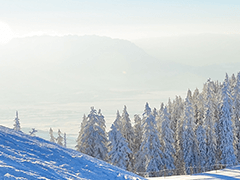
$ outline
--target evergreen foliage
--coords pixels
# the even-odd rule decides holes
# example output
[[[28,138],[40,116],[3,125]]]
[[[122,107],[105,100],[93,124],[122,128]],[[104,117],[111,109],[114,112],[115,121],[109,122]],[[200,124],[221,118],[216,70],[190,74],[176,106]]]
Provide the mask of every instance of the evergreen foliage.
[[[107,152],[108,154],[107,145],[108,141],[105,129],[105,123],[104,116],[102,115],[100,109],[97,115],[95,108],[93,107],[92,106],[89,114],[86,121],[86,117],[84,117],[83,124],[82,123],[83,131],[81,128],[78,139],[77,149],[81,152],[89,155],[102,160],[107,160]]]
[[[232,123],[231,118],[232,120],[232,101],[230,97],[229,84],[228,77],[226,74],[226,78],[223,84],[222,91],[221,108],[221,112],[219,122],[219,129],[220,135],[219,133],[221,155],[221,159],[220,161],[222,165],[229,166],[234,165],[236,162],[236,157],[234,153],[233,140],[234,142],[233,134],[233,130]]]
[[[50,142],[56,143],[56,140],[53,134],[53,131],[51,127],[49,131],[50,138]]]
[[[175,141],[174,140],[174,136],[173,138],[174,133],[171,128],[170,125],[169,113],[168,112],[166,106],[163,111],[162,122],[162,137],[164,144],[164,162],[165,168],[169,171],[167,171],[168,173],[166,174],[171,175],[172,173],[173,172],[169,170],[175,170],[174,160],[173,155],[174,157],[175,151],[173,145]]]
[[[134,133],[133,128],[131,124],[131,119],[130,121],[129,115],[127,111],[127,107],[125,105],[123,111],[121,118],[121,129],[120,127],[121,133],[126,140],[128,144],[129,150],[130,148],[131,152],[133,152],[134,144]],[[129,162],[127,170],[129,171],[133,171],[133,160],[134,162],[133,154],[132,153],[128,154],[129,156],[130,162]]]
[[[108,134],[109,138],[109,144],[107,141],[105,121],[100,109],[98,112],[92,107],[88,117],[84,115],[78,137],[76,146],[77,150],[89,155],[109,162],[114,165],[142,175],[154,176],[190,174],[213,170],[220,167],[230,166],[235,164],[240,161],[240,124],[239,120],[240,116],[240,72],[235,78],[234,74],[229,80],[227,75],[223,84],[209,80],[204,85],[202,92],[197,89],[192,93],[189,89],[185,101],[178,95],[172,102],[169,98],[166,108],[162,102],[158,112],[155,107],[151,110],[147,102],[142,119],[138,115],[134,115],[134,125],[133,127],[125,105],[121,116],[117,110],[116,118]],[[54,140],[51,129],[50,128],[50,136],[53,142]],[[109,154],[107,147],[107,143],[109,148]]]
[[[84,141],[85,140],[84,133],[87,123],[87,118],[85,114],[84,113],[83,119],[81,125],[81,126],[78,137],[77,138],[77,145],[75,147],[77,151],[85,153],[83,152],[85,152]]]
[[[210,83],[207,83],[206,86],[205,102],[204,107],[205,111],[203,122],[203,126],[206,133],[206,163],[204,171],[205,170],[209,170],[207,171],[214,169],[214,165],[217,163],[216,154],[216,138],[214,116],[214,111],[212,99],[212,93],[210,87]]]
[[[122,135],[120,131],[116,128],[117,124],[117,118],[113,125],[112,123],[111,129],[108,134],[109,134],[109,139],[110,145],[109,143],[110,148],[110,152],[108,154],[109,158],[109,162],[114,165],[126,170],[128,166],[130,160],[128,155],[132,153],[128,146],[128,145],[125,138]],[[119,115],[118,113],[117,116]]]
[[[141,144],[140,149],[137,156],[138,157],[135,166],[135,170],[138,172],[148,172],[150,176],[155,176],[159,175],[164,168],[162,167],[164,166],[163,157],[162,147],[160,143],[159,136],[159,134],[156,128],[156,122],[154,117],[151,112],[151,110],[148,104],[149,103],[146,103],[145,108],[145,110],[143,114],[143,140]]]
[[[67,147],[67,142],[66,133],[64,133],[64,142],[63,146],[66,147]]]
[[[62,134],[59,128],[58,130],[58,137],[56,139],[56,143],[62,146],[63,146],[63,139]]]
[[[184,111],[182,118],[183,118],[183,122],[182,143],[183,156],[185,164],[186,172],[188,174],[196,173],[197,171],[196,167],[198,167],[199,159],[199,151],[197,143],[196,135],[195,134],[194,129],[196,125],[194,122],[194,114],[191,101],[192,102],[191,92],[189,89],[185,104]]]
[[[13,127],[14,125],[13,129],[16,131],[21,131],[20,122],[19,121],[20,119],[18,117],[18,111],[16,111],[16,116],[14,120],[14,124]]]

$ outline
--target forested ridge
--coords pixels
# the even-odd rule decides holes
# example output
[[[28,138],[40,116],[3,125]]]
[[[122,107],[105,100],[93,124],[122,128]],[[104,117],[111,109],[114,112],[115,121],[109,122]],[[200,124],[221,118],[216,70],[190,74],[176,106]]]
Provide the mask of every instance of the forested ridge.
[[[240,115],[240,72],[237,77],[233,74],[230,78],[226,73],[225,81],[221,82],[209,80],[204,84],[201,92],[198,88],[192,92],[188,90],[186,98],[178,96],[173,100],[169,100],[167,104],[161,104],[160,109],[152,108],[152,110],[147,102],[142,115],[134,115],[133,123],[130,118],[125,105],[122,114],[117,111],[116,118],[111,127],[109,132],[106,131],[105,119],[100,109],[98,112],[92,106],[89,114],[83,118],[77,141],[76,150],[105,161],[122,168],[133,172],[143,176],[156,176],[177,175],[190,174],[213,170],[231,166],[240,163],[240,125],[239,121]]]

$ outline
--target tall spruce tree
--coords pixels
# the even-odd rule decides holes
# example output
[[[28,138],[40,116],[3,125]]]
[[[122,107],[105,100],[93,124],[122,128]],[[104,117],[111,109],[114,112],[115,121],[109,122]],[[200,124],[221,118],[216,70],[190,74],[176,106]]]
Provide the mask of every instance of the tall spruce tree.
[[[58,137],[56,139],[56,143],[62,146],[63,146],[63,139],[62,134],[59,128],[58,130]]]
[[[233,116],[232,116],[235,127],[235,133],[236,137],[235,144],[237,159],[240,164],[240,71],[237,76],[236,83],[234,87],[233,94]]]
[[[236,157],[234,153],[233,141],[234,141],[233,133],[232,120],[231,122],[232,116],[232,100],[230,97],[230,93],[228,76],[226,73],[226,77],[225,80],[223,84],[222,90],[221,107],[220,105],[221,111],[219,122],[219,130],[220,134],[219,135],[221,156],[220,163],[224,166],[231,166],[235,164],[236,162]]]
[[[203,122],[203,126],[206,132],[206,157],[205,171],[209,171],[214,169],[215,164],[217,164],[216,151],[216,139],[215,126],[214,115],[213,100],[212,93],[210,87],[210,83],[207,83],[207,87],[205,97],[205,103],[204,107],[205,111]]]
[[[142,140],[143,135],[142,128],[142,119],[138,116],[140,115],[135,114],[134,117],[134,121],[135,123],[133,128],[134,132],[134,146],[133,151],[134,149],[134,153],[135,155],[138,151],[140,147]]]
[[[20,123],[19,120],[20,120],[18,116],[18,111],[16,111],[16,116],[14,120],[14,126],[13,124],[14,128],[12,128],[16,131],[21,131]]]
[[[183,123],[182,142],[183,140],[182,145],[185,165],[187,175],[188,174],[196,173],[199,161],[199,153],[196,136],[194,130],[196,125],[194,122],[194,115],[191,98],[191,93],[189,89],[188,94],[185,103],[184,112],[182,117],[183,119]]]
[[[146,103],[145,108],[145,110],[143,114],[143,140],[141,144],[140,149],[138,152],[138,157],[137,161],[135,165],[135,168],[137,172],[144,172],[146,171],[149,175],[150,176],[158,176],[164,168],[163,165],[164,165],[163,158],[162,146],[161,146],[159,138],[159,134],[156,128],[156,122],[154,117],[151,112],[151,110],[148,104],[149,103]]]
[[[130,161],[129,158],[129,154],[131,154],[132,153],[128,146],[128,145],[125,138],[122,135],[120,131],[116,128],[117,124],[117,121],[116,121],[112,124],[111,129],[108,134],[109,134],[109,139],[110,145],[109,143],[110,151],[108,154],[109,158],[109,162],[114,165],[126,170]]]
[[[66,133],[64,133],[64,137],[62,138],[64,138],[64,142],[63,146],[66,147],[67,147],[67,140]]]
[[[76,141],[77,143],[76,147],[75,145],[76,150],[80,152],[85,153],[84,140],[85,140],[84,137],[85,139],[84,132],[87,125],[87,118],[85,114],[84,113],[83,119],[81,123],[81,125],[80,129],[79,134]]]
[[[108,154],[107,145],[108,141],[107,140],[107,136],[105,130],[105,120],[102,118],[104,118],[101,113],[101,112],[97,114],[95,109],[92,106],[89,114],[87,118],[87,122],[84,129],[82,133],[83,134],[81,137],[81,149],[80,147],[81,152],[82,152],[91,156],[97,158],[101,160],[106,160],[107,158],[107,152]]]
[[[199,163],[198,161],[199,167],[199,171],[201,172],[205,171],[206,165],[207,156],[206,152],[207,154],[206,139],[206,132],[204,128],[203,127],[202,122],[199,122],[199,123],[196,130],[196,136],[198,144],[199,154],[199,159],[198,157]]]
[[[175,169],[174,160],[175,148],[174,150],[173,143],[175,142],[174,139],[174,133],[171,128],[170,125],[169,113],[168,112],[167,107],[165,107],[163,111],[162,120],[162,137],[164,145],[164,164],[167,171],[167,175],[171,175],[172,174],[174,169]]]
[[[119,132],[120,131],[122,134],[123,130],[123,126],[121,121],[121,117],[119,111],[117,110],[116,118],[114,122],[115,122],[115,126]]]
[[[50,128],[49,132],[50,138],[50,142],[56,143],[56,138],[54,137],[52,128]]]
[[[176,152],[175,160],[175,164],[176,168],[175,174],[180,175],[186,174],[185,173],[185,165],[183,156],[183,138],[182,140],[183,134],[183,120],[182,116],[184,109],[184,103],[181,97],[179,96],[176,97],[172,118],[176,123],[176,127],[174,133],[175,144],[174,144]]]
[[[126,140],[127,140],[128,146],[131,151],[132,152],[133,152],[134,144],[134,133],[133,128],[131,124],[131,119],[130,121],[129,115],[127,111],[127,107],[125,105],[123,111],[121,118],[121,122],[122,124],[121,128],[122,132],[121,133]],[[130,163],[129,162],[128,166],[127,170],[129,171],[132,171],[133,170],[133,166],[134,160],[133,155],[131,152],[129,155]]]

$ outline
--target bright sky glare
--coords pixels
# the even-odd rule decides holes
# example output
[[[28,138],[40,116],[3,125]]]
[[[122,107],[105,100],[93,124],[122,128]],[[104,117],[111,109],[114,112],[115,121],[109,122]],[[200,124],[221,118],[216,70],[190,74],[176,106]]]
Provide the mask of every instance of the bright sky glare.
[[[189,0],[147,0],[104,0],[100,1],[96,0],[37,0],[33,1],[27,0],[18,1],[18,0],[5,1],[1,0],[0,13],[0,21],[8,24],[17,36],[52,34],[56,35],[73,34],[81,35],[90,34],[112,37],[112,38],[133,39],[188,34],[210,33],[223,34],[240,34],[240,1],[234,0],[197,0],[193,1]]]

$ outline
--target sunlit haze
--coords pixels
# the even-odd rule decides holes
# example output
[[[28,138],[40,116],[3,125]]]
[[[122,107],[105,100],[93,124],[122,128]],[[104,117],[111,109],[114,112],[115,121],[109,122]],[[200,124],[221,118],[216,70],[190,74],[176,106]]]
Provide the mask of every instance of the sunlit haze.
[[[0,8],[1,14],[0,21],[4,22],[9,25],[17,36],[21,36],[37,34],[56,34],[95,35],[106,36],[114,38],[133,39],[178,35],[206,33],[231,34],[240,34],[240,25],[239,21],[240,13],[240,2],[236,0],[215,0],[209,1],[205,0],[197,1],[184,0],[178,1],[179,0],[157,1],[153,0],[147,1],[139,0],[141,1],[133,0],[113,1],[107,0],[101,1],[93,0],[89,1],[67,0],[63,0],[59,1],[55,0],[30,1],[26,0],[22,1],[13,0],[2,2]]]
[[[56,133],[58,128],[71,135],[74,144],[79,130],[83,115],[89,113],[91,105],[101,110],[106,120],[108,130],[115,117],[117,110],[122,111],[125,104],[132,119],[135,113],[141,115],[146,102],[149,102],[151,108],[159,108],[162,102],[167,104],[169,98],[173,99],[179,95],[185,98],[188,89],[202,89],[202,85],[210,78],[222,82],[226,72],[230,75],[239,71],[240,63],[240,0],[234,0],[105,0],[20,0],[0,1],[0,120],[0,124],[12,127],[15,111],[19,111],[21,125],[26,131],[30,128],[34,127],[40,131],[47,132],[51,126]]]

